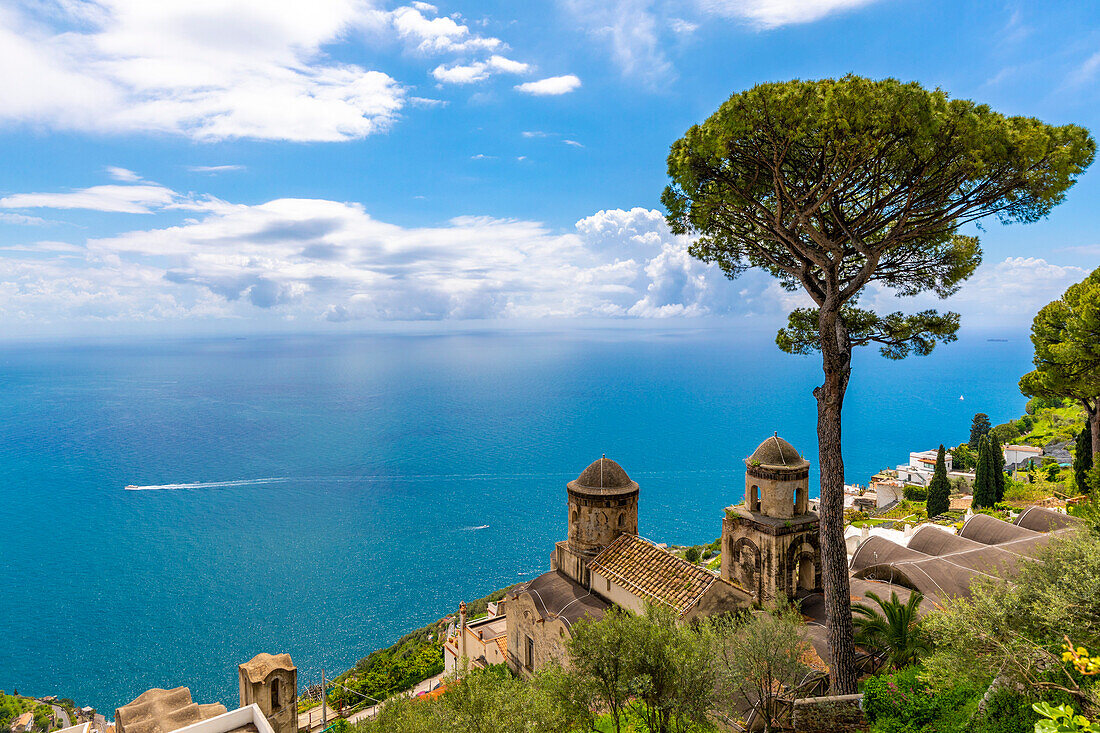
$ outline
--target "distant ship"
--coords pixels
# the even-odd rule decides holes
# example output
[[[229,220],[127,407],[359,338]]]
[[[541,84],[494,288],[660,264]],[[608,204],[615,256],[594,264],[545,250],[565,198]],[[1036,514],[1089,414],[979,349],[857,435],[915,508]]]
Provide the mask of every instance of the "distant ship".
[[[126,487],[125,485],[125,490],[136,490],[141,488],[135,485],[127,485]]]
[[[987,341],[992,342],[1006,342],[1009,340],[1005,338],[988,338]]]

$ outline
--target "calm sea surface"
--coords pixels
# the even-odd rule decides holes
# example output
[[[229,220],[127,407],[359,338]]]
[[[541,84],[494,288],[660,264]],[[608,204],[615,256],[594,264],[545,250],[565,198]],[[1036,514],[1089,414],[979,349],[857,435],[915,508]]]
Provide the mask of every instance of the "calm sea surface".
[[[565,483],[604,452],[641,484],[640,531],[655,541],[698,544],[718,536],[723,507],[743,497],[743,458],[776,429],[816,463],[815,406],[810,391],[820,378],[820,360],[781,355],[768,335],[738,336],[727,332],[470,333],[434,336],[342,336],[0,345],[0,689],[40,695],[60,694],[109,713],[149,687],[190,686],[197,701],[237,704],[237,664],[262,651],[292,653],[303,684],[316,681],[322,668],[338,673],[372,650],[454,609],[458,603],[547,570],[552,543],[565,536]],[[909,451],[965,439],[973,412],[986,411],[995,423],[1019,416],[1024,405],[1015,381],[1029,367],[1030,345],[1022,332],[1001,343],[973,333],[925,358],[890,363],[869,350],[859,355],[844,412],[847,480],[864,483],[874,470],[905,461]]]

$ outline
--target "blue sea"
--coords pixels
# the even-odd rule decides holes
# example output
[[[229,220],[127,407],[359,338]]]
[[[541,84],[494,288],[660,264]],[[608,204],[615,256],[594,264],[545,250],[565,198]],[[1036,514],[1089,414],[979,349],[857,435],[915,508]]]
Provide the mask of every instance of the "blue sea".
[[[722,508],[743,498],[743,458],[775,430],[816,462],[815,404],[810,391],[820,381],[820,359],[780,354],[767,333],[745,333],[732,324],[719,329],[479,331],[408,335],[279,336],[4,343],[0,350],[0,689],[38,695],[57,694],[109,713],[150,687],[190,686],[196,701],[237,704],[237,665],[261,651],[292,653],[303,685],[348,668],[367,653],[479,596],[546,571],[553,542],[565,537],[565,484],[602,453],[619,462],[640,485],[640,532],[655,541],[686,544],[710,541],[719,534]],[[857,357],[844,415],[847,481],[864,483],[874,471],[906,461],[909,451],[965,440],[973,413],[986,411],[995,423],[1018,417],[1025,405],[1015,382],[1029,368],[1030,346],[1023,331],[1010,335],[969,333],[927,357],[891,363],[867,349]]]

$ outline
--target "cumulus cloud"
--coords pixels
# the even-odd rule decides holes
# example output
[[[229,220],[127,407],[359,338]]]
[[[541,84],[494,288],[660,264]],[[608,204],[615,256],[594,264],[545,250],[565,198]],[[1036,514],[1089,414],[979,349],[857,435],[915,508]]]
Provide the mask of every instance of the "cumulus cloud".
[[[716,269],[687,256],[687,239],[670,234],[660,212],[641,208],[599,211],[566,231],[554,231],[539,222],[483,217],[460,217],[434,227],[404,227],[376,220],[360,204],[312,199],[278,199],[254,206],[210,200],[199,217],[171,226],[90,239],[79,245],[34,242],[0,260],[0,316],[39,321],[93,319],[142,320],[216,316],[252,318],[264,314],[304,320],[525,318],[590,316],[657,317],[748,312],[773,313],[778,303],[769,294],[770,278],[747,279],[737,287],[730,286]]]
[[[481,36],[471,33],[468,26],[460,23],[449,17],[427,17],[436,15],[438,11],[435,7],[424,3],[413,3],[412,6],[400,7],[390,13],[391,22],[401,38],[413,45],[420,53],[460,53],[481,50],[493,51],[501,48],[505,45],[500,39]]]
[[[441,65],[433,70],[432,74],[438,82],[454,84],[466,84],[483,81],[496,72],[515,74],[525,74],[529,69],[529,65],[498,55],[492,55],[488,60],[475,62],[467,64]]]
[[[182,134],[200,140],[243,138],[307,141],[336,141],[362,137],[386,129],[393,123],[404,102],[404,88],[386,74],[330,59],[322,49],[343,39],[350,30],[377,23],[375,13],[367,0],[319,0],[309,3],[271,3],[254,0],[231,3],[184,0],[109,0],[73,0],[48,6],[0,9],[0,63],[21,73],[0,76],[0,119],[47,125],[57,128],[116,132],[151,131]]]
[[[559,76],[549,77],[536,81],[523,83],[516,86],[515,89],[521,92],[538,96],[549,96],[561,95],[572,92],[581,86],[581,80],[575,75],[570,74]]]
[[[195,210],[192,217],[174,226],[136,230],[80,242],[34,241],[7,247],[0,261],[0,318],[37,323],[99,319],[131,321],[199,318],[274,318],[329,321],[573,317],[656,318],[702,316],[757,316],[778,321],[793,308],[810,305],[805,294],[786,292],[766,272],[750,271],[734,282],[688,254],[689,238],[671,234],[660,212],[644,208],[600,210],[561,232],[535,221],[469,216],[426,227],[400,226],[375,219],[359,203],[312,199],[277,199],[253,206],[182,195],[156,185],[101,186],[62,194],[16,194],[0,201],[1,208],[14,196],[58,208],[96,205],[103,210],[142,213],[184,206]],[[959,310],[967,323],[1020,324],[1086,274],[1083,268],[1056,264],[1041,258],[1011,257],[987,264],[946,303],[928,295],[898,301],[888,289],[870,288],[860,305],[887,311],[935,307]],[[131,189],[154,188],[144,197]]]

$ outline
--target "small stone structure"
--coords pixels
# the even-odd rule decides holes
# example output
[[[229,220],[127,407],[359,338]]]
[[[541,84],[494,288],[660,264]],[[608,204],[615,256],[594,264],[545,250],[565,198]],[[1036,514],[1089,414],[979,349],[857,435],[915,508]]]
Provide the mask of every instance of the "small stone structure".
[[[862,694],[838,696],[827,696],[795,700],[792,713],[792,725],[795,733],[843,733],[849,731],[866,731],[869,725],[862,711]]]
[[[746,461],[746,499],[744,504],[727,508],[722,527],[721,577],[752,594],[757,602],[783,594],[792,599],[800,593],[811,593],[821,590],[821,558],[817,514],[809,509],[808,488],[809,464],[792,445],[775,434],[763,442]]]
[[[260,653],[247,663],[239,665],[240,707],[256,703],[276,733],[297,733],[297,671],[289,654],[273,654]]]
[[[115,710],[115,728],[117,733],[170,733],[181,728],[227,713],[225,706],[217,703],[200,705],[193,701],[189,687],[178,687],[172,689],[152,688],[143,693],[130,703]]]

